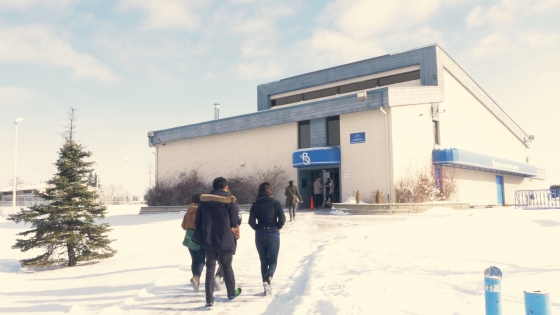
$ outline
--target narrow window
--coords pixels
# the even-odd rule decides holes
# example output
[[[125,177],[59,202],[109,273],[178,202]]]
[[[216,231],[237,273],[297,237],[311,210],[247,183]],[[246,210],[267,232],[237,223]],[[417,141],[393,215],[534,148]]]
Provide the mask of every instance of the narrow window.
[[[299,149],[303,148],[307,148],[311,147],[310,130],[310,122],[311,121],[307,120],[306,121],[302,121],[298,122],[298,147]]]
[[[439,121],[434,120],[433,123],[434,142],[434,143],[439,145],[440,143],[440,138]]]
[[[327,118],[327,145],[330,146],[340,145],[340,120],[339,116],[333,116]]]

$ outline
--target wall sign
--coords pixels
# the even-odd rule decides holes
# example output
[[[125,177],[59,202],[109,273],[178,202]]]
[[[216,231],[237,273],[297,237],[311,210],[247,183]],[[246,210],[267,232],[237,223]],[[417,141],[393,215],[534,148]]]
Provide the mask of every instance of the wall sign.
[[[294,152],[292,156],[293,163],[293,167],[299,168],[302,167],[307,167],[329,165],[339,165],[341,160],[340,148],[336,147],[317,147],[315,148],[301,149]]]
[[[366,143],[365,142],[365,132],[360,132],[358,133],[354,133],[350,134],[350,144]]]

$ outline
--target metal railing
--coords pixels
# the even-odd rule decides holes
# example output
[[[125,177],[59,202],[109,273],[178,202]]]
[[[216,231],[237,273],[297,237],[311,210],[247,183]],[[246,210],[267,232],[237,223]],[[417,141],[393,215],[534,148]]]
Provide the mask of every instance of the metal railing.
[[[560,209],[560,189],[543,189],[541,190],[519,190],[515,192],[515,208],[520,207],[525,210],[540,209]]]

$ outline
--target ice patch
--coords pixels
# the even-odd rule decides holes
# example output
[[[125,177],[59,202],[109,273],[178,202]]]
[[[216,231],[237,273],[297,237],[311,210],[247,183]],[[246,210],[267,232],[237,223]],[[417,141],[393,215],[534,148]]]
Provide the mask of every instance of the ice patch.
[[[335,209],[328,212],[329,214],[334,215],[349,215],[351,214],[342,210],[345,208],[341,208],[339,209]],[[347,210],[346,208],[345,210]]]

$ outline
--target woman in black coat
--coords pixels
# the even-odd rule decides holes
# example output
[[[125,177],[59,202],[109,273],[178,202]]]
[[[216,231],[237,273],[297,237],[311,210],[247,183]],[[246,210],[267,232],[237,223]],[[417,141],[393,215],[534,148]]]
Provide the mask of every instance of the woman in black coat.
[[[283,226],[286,220],[282,206],[279,201],[275,200],[272,194],[272,187],[268,182],[264,182],[259,186],[258,195],[250,210],[249,225],[256,231],[255,236],[256,247],[259,254],[261,265],[261,274],[263,281],[263,286],[265,290],[265,295],[270,295],[272,292],[270,284],[277,266],[278,255],[280,246],[280,230]]]

